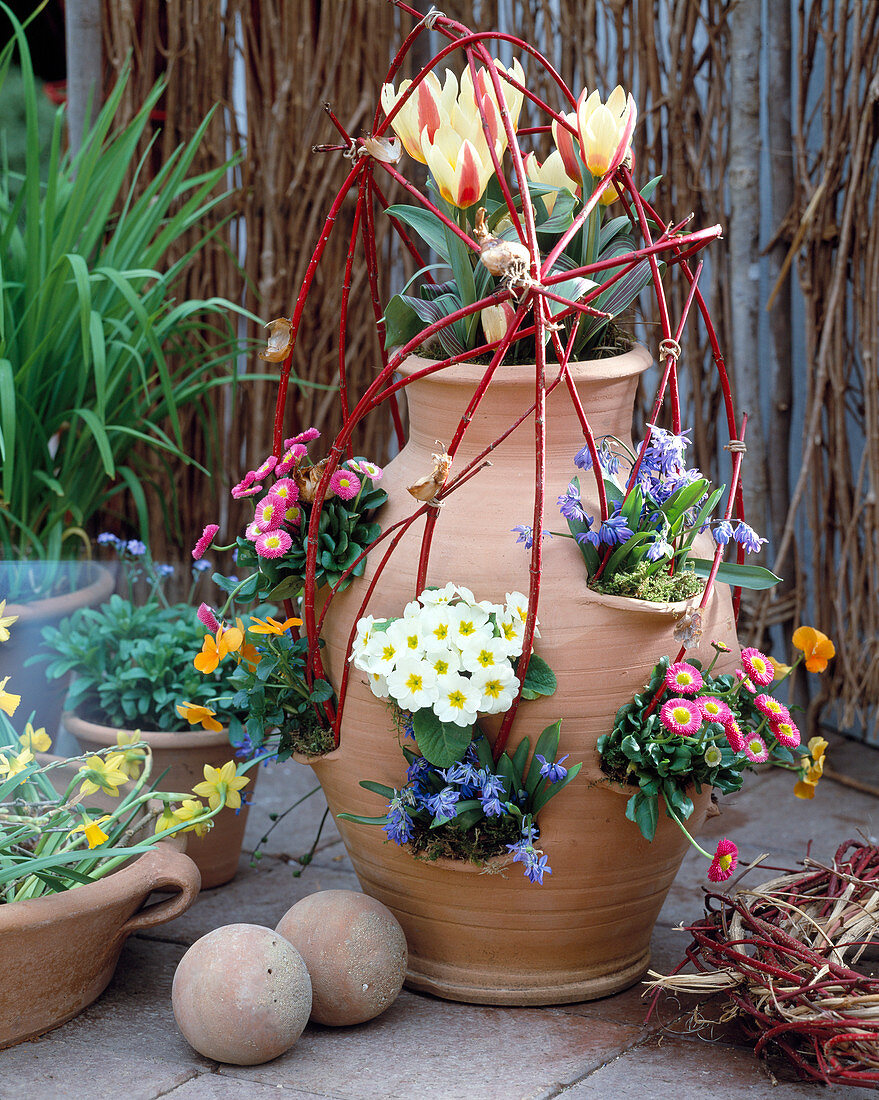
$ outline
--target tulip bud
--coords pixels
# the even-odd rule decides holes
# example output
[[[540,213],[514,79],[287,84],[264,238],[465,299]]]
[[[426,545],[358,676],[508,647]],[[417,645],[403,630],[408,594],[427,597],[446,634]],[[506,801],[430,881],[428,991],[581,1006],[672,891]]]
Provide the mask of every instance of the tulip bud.
[[[526,272],[530,263],[530,253],[526,246],[517,241],[508,241],[491,235],[485,223],[485,207],[479,207],[474,227],[474,237],[480,245],[480,260],[492,275],[500,277],[517,275]]]
[[[515,316],[515,310],[509,301],[499,304],[486,307],[481,311],[481,320],[486,339],[489,343],[494,343],[504,339]]]

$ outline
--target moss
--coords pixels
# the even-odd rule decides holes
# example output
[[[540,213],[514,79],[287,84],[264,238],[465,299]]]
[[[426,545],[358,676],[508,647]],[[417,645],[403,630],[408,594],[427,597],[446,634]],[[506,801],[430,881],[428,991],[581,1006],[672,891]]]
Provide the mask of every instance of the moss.
[[[470,829],[458,829],[448,824],[432,830],[426,822],[413,821],[414,831],[409,843],[410,848],[416,857],[428,861],[444,858],[461,860],[476,864],[483,864],[493,857],[507,853],[506,845],[515,843],[520,835],[518,823],[511,817],[507,815],[499,818],[485,818]]]
[[[700,593],[704,587],[704,581],[690,569],[685,568],[670,576],[662,570],[651,575],[648,571],[649,567],[647,563],[641,563],[634,571],[627,573],[618,573],[606,581],[600,580],[590,586],[596,591],[612,595],[638,598],[650,602],[677,602]]]
[[[332,731],[324,728],[316,721],[312,723],[302,723],[290,729],[282,731],[279,747],[279,753],[297,752],[309,756],[322,756],[336,748]]]

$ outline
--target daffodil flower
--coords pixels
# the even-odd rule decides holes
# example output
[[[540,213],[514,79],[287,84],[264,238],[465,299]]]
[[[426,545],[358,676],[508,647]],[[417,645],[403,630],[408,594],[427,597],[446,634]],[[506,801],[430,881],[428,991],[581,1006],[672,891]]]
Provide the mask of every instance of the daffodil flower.
[[[193,822],[181,831],[186,832],[195,832],[196,836],[200,837],[206,834],[212,826],[211,819],[203,820],[206,811],[205,806],[201,801],[194,799],[185,799],[180,806],[172,812],[172,824],[183,824],[187,822]]]
[[[101,845],[108,839],[108,834],[102,830],[100,826],[103,822],[111,819],[112,815],[105,815],[97,819],[92,819],[84,817],[83,822],[72,830],[69,835],[71,837],[78,832],[83,832],[87,841],[89,849],[92,849]]]
[[[18,620],[19,616],[15,615],[9,616],[5,615],[6,599],[0,600],[0,643],[6,642],[10,639],[10,634],[8,627]]]
[[[154,833],[158,834],[172,827],[176,824],[177,820],[174,812],[170,806],[166,804],[163,807],[162,811],[158,816],[155,824]]]
[[[34,760],[33,754],[27,747],[14,756],[8,756],[4,754],[0,754],[0,778],[9,778],[24,771]]]
[[[141,744],[141,730],[130,732],[122,730],[117,730],[117,739],[118,753],[122,758],[119,767],[131,779],[137,779],[140,773],[140,769],[145,759],[146,754],[143,748],[135,748],[134,746]]]
[[[35,731],[31,723],[26,723],[24,734],[20,736],[19,740],[22,746],[33,751],[46,752],[51,748],[51,739],[42,727]]]
[[[78,773],[84,777],[80,790],[80,798],[94,793],[100,789],[112,797],[118,797],[118,787],[128,781],[128,776],[120,765],[125,761],[122,753],[113,753],[105,759],[99,756],[91,757],[89,761],[81,766]]]
[[[241,804],[240,790],[251,781],[245,776],[237,776],[235,761],[229,761],[220,768],[204,765],[204,780],[193,787],[193,793],[208,799],[209,808],[214,811],[225,801],[226,806],[236,810]]]
[[[5,685],[11,677],[7,676],[2,680],[0,680],[0,708],[7,716],[12,717],[21,700],[21,695],[5,691]]]
[[[205,706],[186,702],[176,704],[177,713],[191,724],[200,723],[205,730],[220,732],[224,727],[214,716],[216,712]]]

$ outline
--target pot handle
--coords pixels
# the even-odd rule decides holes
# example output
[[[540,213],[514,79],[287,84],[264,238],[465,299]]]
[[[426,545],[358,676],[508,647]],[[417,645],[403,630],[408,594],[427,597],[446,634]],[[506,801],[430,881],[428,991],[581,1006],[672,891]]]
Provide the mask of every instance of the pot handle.
[[[144,898],[157,889],[171,888],[178,891],[173,897],[140,909],[125,923],[121,930],[123,936],[170,921],[188,910],[198,896],[201,886],[201,876],[195,863],[183,853],[165,844],[162,844],[144,857]]]

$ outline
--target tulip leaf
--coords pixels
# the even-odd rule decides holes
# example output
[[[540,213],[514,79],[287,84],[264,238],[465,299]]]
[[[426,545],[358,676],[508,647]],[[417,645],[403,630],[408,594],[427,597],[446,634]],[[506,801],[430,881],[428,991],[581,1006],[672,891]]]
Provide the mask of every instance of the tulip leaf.
[[[389,216],[397,219],[416,231],[430,248],[434,250],[443,261],[449,263],[449,256],[446,243],[445,228],[442,222],[433,214],[421,208],[405,205],[392,205],[384,212]]]
[[[405,345],[419,333],[424,327],[423,322],[413,308],[410,299],[406,296],[398,294],[391,297],[385,312],[384,319],[386,328],[385,335],[385,349]]]

